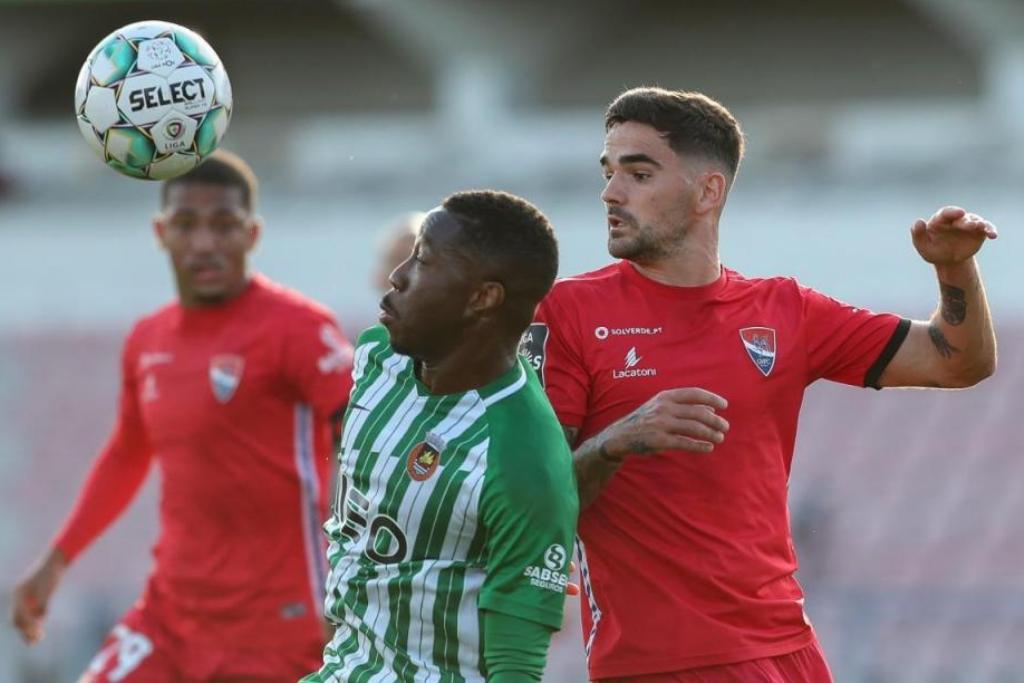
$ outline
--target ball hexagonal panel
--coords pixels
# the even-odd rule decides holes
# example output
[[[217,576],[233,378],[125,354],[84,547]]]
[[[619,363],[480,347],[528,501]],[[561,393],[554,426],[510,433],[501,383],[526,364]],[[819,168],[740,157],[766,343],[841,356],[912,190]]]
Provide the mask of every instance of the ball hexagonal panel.
[[[115,97],[115,91],[110,88],[95,86],[89,90],[84,106],[83,113],[98,133],[104,133],[112,126],[121,121]]]
[[[152,141],[141,132],[133,128],[112,128],[107,132],[105,140],[105,149],[108,157],[127,167],[138,169],[143,169],[153,160],[155,149]]]
[[[199,161],[199,157],[191,154],[175,153],[155,161],[149,166],[149,177],[156,180],[163,180],[181,175],[195,167]]]
[[[101,156],[104,154],[104,146],[102,138],[93,127],[91,123],[82,116],[78,116],[76,119],[80,131],[87,142],[88,146]]]
[[[165,37],[141,41],[137,49],[138,56],[136,65],[139,70],[152,73],[166,77],[186,59],[172,39]]]
[[[136,59],[135,48],[128,42],[116,37],[99,48],[92,62],[91,71],[92,77],[98,85],[106,86],[122,79],[130,70]]]

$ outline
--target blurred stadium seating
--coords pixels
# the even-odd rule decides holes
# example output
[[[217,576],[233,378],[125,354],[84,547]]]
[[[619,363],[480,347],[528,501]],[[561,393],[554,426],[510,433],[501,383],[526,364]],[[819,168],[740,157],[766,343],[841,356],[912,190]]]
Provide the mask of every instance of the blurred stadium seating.
[[[563,275],[595,267],[605,261],[599,169],[603,105],[623,87],[646,82],[705,90],[734,109],[749,135],[749,152],[722,224],[724,262],[751,275],[787,274],[854,304],[924,318],[936,300],[934,277],[913,251],[906,231],[913,219],[946,203],[961,203],[993,219],[1004,232],[980,257],[1000,337],[1000,371],[980,388],[966,392],[868,391],[819,384],[806,397],[791,484],[791,513],[809,611],[840,683],[1006,683],[1024,681],[1024,421],[1017,414],[1024,384],[1024,306],[1019,279],[1024,192],[1024,6],[1017,0],[865,0],[685,3],[652,0],[564,3],[558,10],[539,0],[481,5],[470,0],[304,0],[301,12],[277,0],[86,0],[63,2],[0,0],[0,559],[0,608],[7,611],[9,587],[56,530],[113,418],[119,341],[133,319],[171,296],[170,275],[145,226],[158,201],[155,186],[119,178],[90,156],[71,118],[71,91],[82,57],[102,35],[131,20],[158,17],[195,26],[215,45],[231,72],[238,107],[225,143],[251,160],[264,183],[263,212],[269,226],[255,262],[261,270],[330,304],[351,334],[371,319],[376,303],[369,283],[378,230],[403,211],[430,208],[448,191],[489,185],[524,194],[548,212],[560,235]],[[0,627],[0,682],[70,681],[141,587],[155,526],[156,488],[152,480],[126,517],[75,565],[55,604],[47,640],[30,652]],[[571,609],[552,655],[548,682],[584,681],[578,621]]]

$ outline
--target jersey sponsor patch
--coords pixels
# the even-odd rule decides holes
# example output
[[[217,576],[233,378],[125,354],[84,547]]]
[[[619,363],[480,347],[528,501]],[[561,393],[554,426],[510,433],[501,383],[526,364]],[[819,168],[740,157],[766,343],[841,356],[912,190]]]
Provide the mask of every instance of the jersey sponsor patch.
[[[613,379],[619,379],[639,377],[651,377],[657,375],[657,369],[649,367],[637,367],[642,362],[643,358],[639,353],[636,346],[632,346],[625,356],[622,370],[614,369],[612,371]]]
[[[539,588],[559,593],[565,592],[569,577],[566,571],[568,567],[568,553],[562,545],[556,543],[549,546],[545,551],[542,558],[542,563],[526,567],[523,574],[530,579],[530,585]]]
[[[749,357],[764,376],[768,376],[774,367],[776,356],[776,334],[774,328],[760,327],[747,327],[739,330],[740,337]]]
[[[211,388],[215,397],[219,403],[224,404],[231,400],[241,381],[244,370],[245,361],[243,357],[233,354],[220,354],[211,359],[209,369],[209,377]]]
[[[524,357],[538,375],[542,385],[544,384],[544,367],[546,343],[548,336],[548,326],[544,323],[532,323],[522,337],[518,353]]]

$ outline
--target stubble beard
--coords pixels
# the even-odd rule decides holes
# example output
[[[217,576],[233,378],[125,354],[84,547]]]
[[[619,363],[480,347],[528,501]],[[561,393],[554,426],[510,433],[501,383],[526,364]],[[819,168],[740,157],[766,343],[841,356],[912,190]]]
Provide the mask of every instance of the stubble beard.
[[[677,251],[678,243],[665,238],[658,238],[652,226],[643,226],[638,228],[636,233],[632,236],[616,239],[609,236],[607,246],[610,255],[616,258],[626,260],[643,265],[665,259]]]

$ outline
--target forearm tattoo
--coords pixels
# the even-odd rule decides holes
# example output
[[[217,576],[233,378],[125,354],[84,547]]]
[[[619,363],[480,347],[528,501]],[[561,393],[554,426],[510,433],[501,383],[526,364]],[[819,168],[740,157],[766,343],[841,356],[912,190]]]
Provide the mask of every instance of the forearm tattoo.
[[[951,358],[954,353],[959,353],[961,350],[950,343],[936,323],[931,323],[928,329],[930,339],[940,355],[947,359]]]
[[[941,314],[944,321],[953,326],[957,326],[963,323],[966,317],[967,305],[964,290],[960,288],[940,282],[941,302]]]

